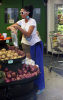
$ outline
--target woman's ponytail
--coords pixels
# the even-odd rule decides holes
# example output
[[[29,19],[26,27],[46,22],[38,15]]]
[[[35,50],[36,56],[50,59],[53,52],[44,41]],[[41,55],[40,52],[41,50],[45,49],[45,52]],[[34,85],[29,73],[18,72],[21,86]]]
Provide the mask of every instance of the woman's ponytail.
[[[28,6],[29,10],[30,14],[29,12],[29,17],[31,17],[32,19],[33,13],[33,7],[34,6],[30,5]]]
[[[25,10],[30,12],[29,15],[30,18],[32,18],[33,14],[33,6],[31,5],[27,6],[24,6],[23,9],[25,9]]]

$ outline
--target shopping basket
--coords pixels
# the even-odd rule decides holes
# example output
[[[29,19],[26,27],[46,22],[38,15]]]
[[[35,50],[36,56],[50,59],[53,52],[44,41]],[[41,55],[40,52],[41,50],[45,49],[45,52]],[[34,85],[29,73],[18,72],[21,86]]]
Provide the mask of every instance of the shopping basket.
[[[52,53],[53,55],[53,53],[56,54],[63,54],[63,35],[50,34],[49,36],[50,36],[51,49]]]
[[[63,61],[60,59],[61,60],[58,59],[60,54],[63,54],[63,35],[52,34],[48,35],[50,36],[51,49],[52,53],[52,57],[51,58],[53,57],[53,54],[58,54],[58,57],[56,61],[54,61],[51,59],[51,63],[49,67],[49,68],[50,73],[53,67],[59,69],[63,70],[63,66],[60,65],[63,65]]]

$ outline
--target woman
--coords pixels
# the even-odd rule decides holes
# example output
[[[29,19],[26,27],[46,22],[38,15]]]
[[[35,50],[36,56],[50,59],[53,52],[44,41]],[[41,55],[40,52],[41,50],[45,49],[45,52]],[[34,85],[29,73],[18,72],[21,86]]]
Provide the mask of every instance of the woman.
[[[37,30],[37,26],[36,21],[32,18],[33,12],[33,6],[31,5],[29,6],[25,6],[21,9],[20,13],[22,18],[23,19],[19,21],[13,25],[12,24],[11,28],[14,32],[16,35],[15,29],[16,29],[20,30],[23,35],[22,38],[22,43],[27,44],[31,45],[30,46],[30,49],[31,59],[33,59],[38,66],[39,64],[39,68],[41,72],[41,73],[39,78],[35,80],[35,82],[38,86],[40,91],[42,88],[42,91],[45,87],[44,79],[44,75],[43,60],[43,44],[41,40],[38,36],[36,32]],[[10,27],[7,28],[9,31]]]

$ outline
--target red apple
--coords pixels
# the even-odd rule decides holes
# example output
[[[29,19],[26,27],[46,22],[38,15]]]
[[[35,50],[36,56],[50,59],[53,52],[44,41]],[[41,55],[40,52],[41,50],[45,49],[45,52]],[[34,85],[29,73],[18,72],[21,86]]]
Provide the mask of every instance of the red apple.
[[[34,72],[35,77],[37,74],[37,72]]]
[[[20,80],[20,77],[18,76],[17,75],[16,80]]]
[[[33,65],[29,65],[30,68],[33,68]]]
[[[32,72],[31,77],[34,77],[36,75],[33,73]]]
[[[27,72],[27,70],[24,70],[23,73],[26,74]]]
[[[6,73],[8,70],[8,68],[3,69],[5,70]]]
[[[26,67],[26,70],[29,71],[29,67]]]
[[[10,79],[7,78],[5,81],[6,83],[11,82]]]
[[[36,70],[33,68],[31,68],[30,71],[33,72]]]
[[[7,77],[4,77],[4,81],[8,80],[7,79]]]
[[[25,77],[26,76],[22,75],[21,79],[25,79]]]
[[[1,34],[0,32],[0,36],[1,38]]]
[[[37,74],[41,73],[39,69],[37,70]]]
[[[23,75],[19,75],[20,80],[22,76]]]
[[[18,69],[18,73],[21,74],[22,74],[22,70]]]
[[[10,72],[6,72],[6,77],[9,73]]]
[[[23,66],[22,71],[26,70]]]
[[[15,78],[11,78],[11,81],[16,81],[16,79]]]
[[[26,74],[25,78],[26,77],[27,78],[31,78],[31,74],[30,73]]]
[[[12,77],[11,74],[7,74],[7,78],[11,79],[10,78]]]
[[[22,68],[26,67],[26,64],[22,64]]]
[[[12,74],[12,71],[11,70],[7,71],[10,73],[8,74]]]
[[[12,72],[12,77],[16,77],[16,72]]]

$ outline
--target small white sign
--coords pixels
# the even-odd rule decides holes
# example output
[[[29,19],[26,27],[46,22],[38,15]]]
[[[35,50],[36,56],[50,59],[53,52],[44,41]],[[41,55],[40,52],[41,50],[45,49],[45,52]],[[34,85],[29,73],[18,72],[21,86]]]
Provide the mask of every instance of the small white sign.
[[[14,23],[14,19],[9,19],[9,23]]]
[[[12,64],[13,62],[13,60],[8,60],[8,64]]]
[[[9,40],[6,40],[6,43],[9,43]]]

